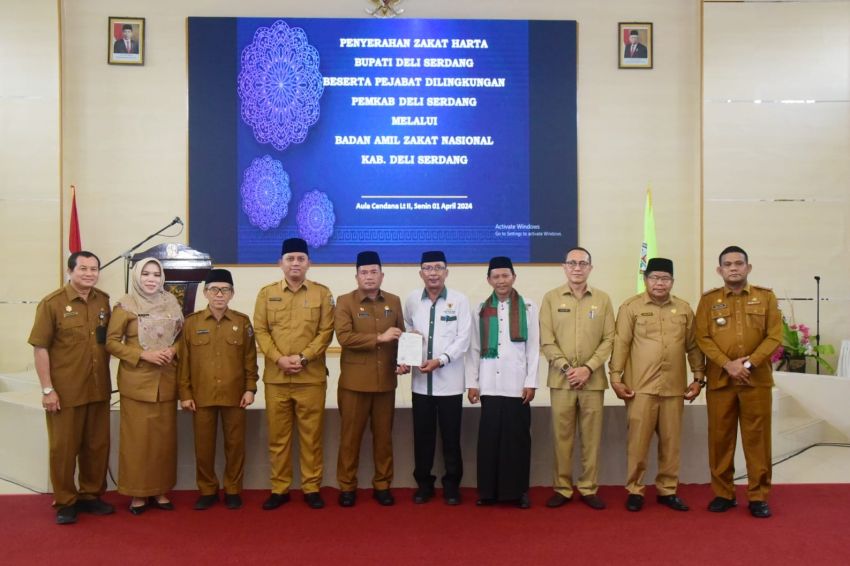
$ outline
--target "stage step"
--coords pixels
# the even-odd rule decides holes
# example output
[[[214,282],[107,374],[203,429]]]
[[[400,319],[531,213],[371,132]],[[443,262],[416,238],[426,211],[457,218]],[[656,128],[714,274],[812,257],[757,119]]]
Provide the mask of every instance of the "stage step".
[[[848,440],[840,431],[818,416],[808,413],[794,397],[777,388],[773,389],[772,450],[774,462],[802,449],[817,443],[830,442],[847,442]],[[746,472],[745,460],[740,437],[736,449],[735,463],[736,477]],[[742,479],[736,483],[746,483],[746,479]]]

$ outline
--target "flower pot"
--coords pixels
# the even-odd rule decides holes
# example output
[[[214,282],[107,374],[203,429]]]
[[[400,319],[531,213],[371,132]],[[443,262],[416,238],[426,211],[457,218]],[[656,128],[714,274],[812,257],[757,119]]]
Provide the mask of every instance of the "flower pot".
[[[786,371],[794,373],[806,373],[806,362],[807,360],[805,356],[787,356],[784,360],[783,366]]]

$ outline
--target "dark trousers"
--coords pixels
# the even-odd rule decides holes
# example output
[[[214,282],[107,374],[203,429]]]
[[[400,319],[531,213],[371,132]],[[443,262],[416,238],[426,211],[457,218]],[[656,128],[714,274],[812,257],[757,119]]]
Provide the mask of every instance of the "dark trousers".
[[[531,447],[530,420],[531,415],[530,406],[523,403],[520,397],[482,396],[478,441],[477,474],[479,497],[483,499],[494,499],[502,501],[518,500],[529,489]]]
[[[414,458],[415,462],[414,477],[419,487],[432,490],[437,477],[432,474],[435,452],[437,427],[439,426],[445,470],[441,481],[446,495],[457,495],[463,473],[463,466],[460,442],[460,437],[462,414],[462,394],[447,396],[431,396],[414,393],[412,406],[414,439]]]

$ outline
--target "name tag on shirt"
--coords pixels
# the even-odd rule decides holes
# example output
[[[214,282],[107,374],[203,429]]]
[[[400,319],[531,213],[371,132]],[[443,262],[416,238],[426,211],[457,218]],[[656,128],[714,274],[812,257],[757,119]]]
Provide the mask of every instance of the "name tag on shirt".
[[[76,311],[69,311],[71,312],[67,312],[63,313],[63,317],[65,318],[78,316],[79,313]]]
[[[441,321],[449,322],[458,320],[457,319],[457,316],[453,316],[445,315],[440,318]]]
[[[282,299],[281,297],[269,297],[268,300],[271,301],[279,302],[283,300]]]
[[[200,329],[196,331],[196,334],[208,334],[211,332],[207,329]]]
[[[567,308],[560,308],[559,307],[558,312],[564,313],[568,313],[571,312],[571,309]]]
[[[358,315],[359,318],[365,318],[369,317],[369,313],[365,312],[359,312]]]

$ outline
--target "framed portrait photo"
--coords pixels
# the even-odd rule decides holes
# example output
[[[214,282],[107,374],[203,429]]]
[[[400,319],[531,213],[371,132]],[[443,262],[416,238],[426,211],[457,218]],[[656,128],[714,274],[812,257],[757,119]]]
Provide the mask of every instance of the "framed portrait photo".
[[[145,40],[145,18],[117,17],[108,17],[108,63],[119,65],[144,65]]]
[[[620,69],[653,69],[653,24],[646,22],[620,22],[618,26],[618,60]]]

